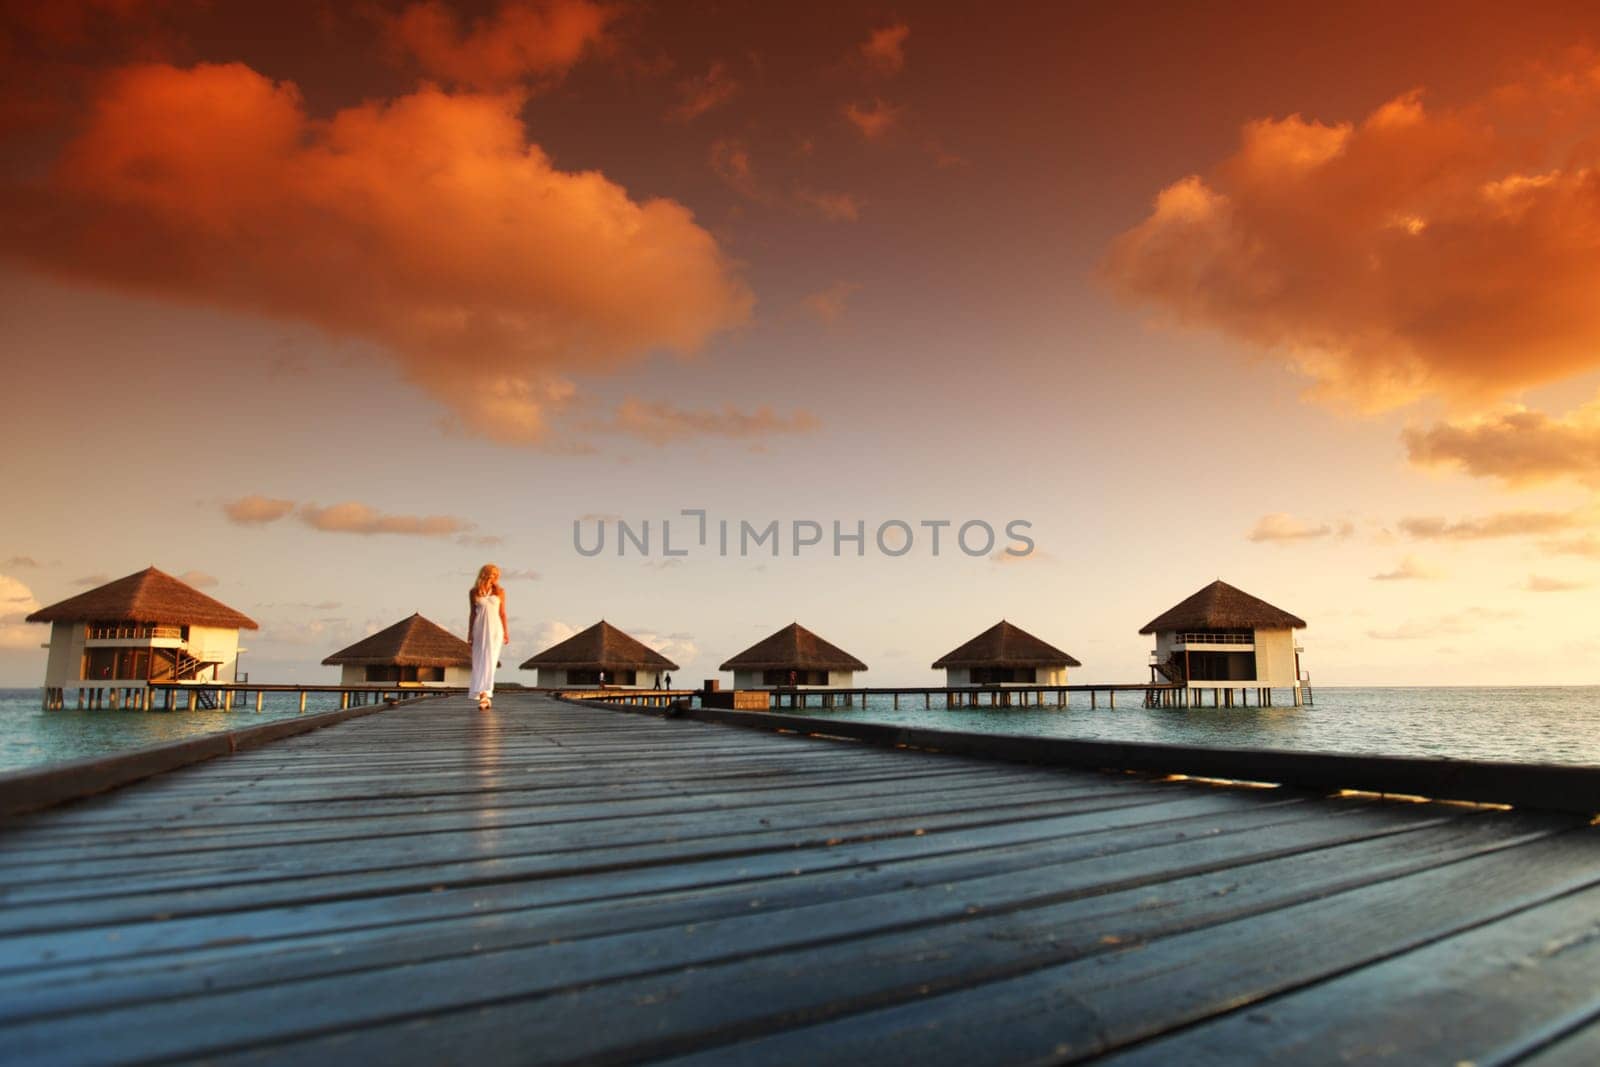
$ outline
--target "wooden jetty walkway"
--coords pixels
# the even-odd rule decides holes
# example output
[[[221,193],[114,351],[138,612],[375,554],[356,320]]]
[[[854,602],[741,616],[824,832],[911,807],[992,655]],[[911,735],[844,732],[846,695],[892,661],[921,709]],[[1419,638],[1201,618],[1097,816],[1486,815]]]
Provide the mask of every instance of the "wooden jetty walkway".
[[[1124,1065],[1253,1063],[1594,1064],[1600,1048],[1600,830],[1582,810],[1596,773],[1564,776],[1568,811],[1534,811],[1202,783],[901,749],[567,703],[533,693],[502,696],[489,714],[458,698],[410,702],[7,822],[0,837],[0,1062],[21,1064],[220,1063],[971,1064],[1100,1061]]]

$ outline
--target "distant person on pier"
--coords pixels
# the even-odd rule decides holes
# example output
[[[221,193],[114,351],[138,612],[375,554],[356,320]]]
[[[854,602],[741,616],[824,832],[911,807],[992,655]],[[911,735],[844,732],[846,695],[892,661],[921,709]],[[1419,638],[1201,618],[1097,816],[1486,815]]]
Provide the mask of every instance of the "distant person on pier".
[[[491,707],[495,673],[502,648],[508,639],[508,628],[505,591],[500,583],[500,570],[495,564],[486,564],[481,567],[474,585],[470,591],[469,633],[472,655],[470,691],[477,695],[479,708],[484,711]]]

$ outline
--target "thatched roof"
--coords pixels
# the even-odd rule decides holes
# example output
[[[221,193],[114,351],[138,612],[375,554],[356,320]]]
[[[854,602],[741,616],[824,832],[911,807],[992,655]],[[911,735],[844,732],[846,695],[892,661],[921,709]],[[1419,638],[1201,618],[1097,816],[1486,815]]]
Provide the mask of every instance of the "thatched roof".
[[[1003,620],[931,664],[934,669],[985,667],[1028,668],[1053,667],[1080,667],[1081,663],[1069,654],[1037,638],[1007,621]]]
[[[679,665],[602,619],[592,626],[537,654],[521,664],[521,669],[602,670],[677,670]]]
[[[1308,624],[1304,620],[1219,580],[1200,590],[1153,620],[1140,630],[1141,634],[1194,630],[1261,629],[1284,629],[1305,628]]]
[[[724,671],[743,670],[842,670],[863,671],[867,669],[864,663],[796,623],[792,623],[723,663],[719,669]]]
[[[172,625],[194,625],[233,629],[259,629],[255,621],[152,566],[146,569],[33,612],[26,619],[30,622],[133,622]]]
[[[466,641],[419,614],[414,614],[331,655],[322,661],[323,665],[449,667],[471,667],[471,647]]]

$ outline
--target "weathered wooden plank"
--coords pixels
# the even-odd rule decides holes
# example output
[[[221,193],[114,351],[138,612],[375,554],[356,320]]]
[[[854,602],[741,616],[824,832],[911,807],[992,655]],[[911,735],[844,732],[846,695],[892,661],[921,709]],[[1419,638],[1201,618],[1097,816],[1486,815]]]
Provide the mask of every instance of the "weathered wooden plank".
[[[1246,833],[1282,823],[1329,817],[1301,801],[1248,802],[1221,793],[1164,806],[1164,818],[1152,822],[1148,808],[1123,808],[1044,820],[759,854],[611,872],[601,886],[583,875],[327,901],[320,904],[248,907],[190,918],[162,918],[12,936],[0,941],[0,970],[25,977],[46,966],[199,950],[223,942],[268,942],[301,936],[313,937],[497,912],[593,904],[604,911],[603,925],[664,897],[692,909],[699,897],[739,896],[738,911],[759,909],[755,902],[809,901],[790,894],[817,893],[816,899],[832,899],[883,876],[914,884],[920,867],[935,867],[926,879],[953,879],[1226,834]]]
[[[447,862],[486,856],[506,856],[658,841],[701,842],[724,836],[781,830],[822,831],[826,837],[853,835],[862,824],[877,824],[894,817],[934,819],[953,814],[1006,818],[1059,809],[1062,803],[1103,799],[1109,803],[1167,800],[1158,786],[1136,791],[1110,784],[1070,791],[1051,785],[993,788],[970,792],[902,793],[852,808],[847,818],[831,798],[728,809],[682,807],[669,811],[501,822],[474,826],[469,822],[440,831],[394,829],[378,836],[353,834],[334,840],[273,840],[193,851],[155,849],[148,853],[79,859],[59,858],[48,864],[7,869],[0,902],[11,903],[101,894],[108,879],[117,894],[139,892],[151,876],[165,886],[193,884],[194,872],[237,873],[246,879],[304,867],[324,873]]]
[[[72,1004],[73,988],[57,1010],[74,1007],[75,1046],[155,1057],[178,1054],[219,1036],[236,1045],[390,1018],[402,1003],[408,1013],[454,1011],[515,997],[551,993],[635,975],[654,975],[689,967],[708,968],[723,960],[743,961],[755,953],[795,946],[830,946],[849,938],[882,938],[884,930],[915,930],[937,924],[987,922],[1001,952],[1028,952],[1031,938],[995,937],[1018,909],[1036,926],[1057,931],[1068,923],[1049,909],[1059,902],[1090,897],[1103,904],[1107,895],[1191,874],[1316,850],[1351,837],[1335,828],[1360,822],[1365,816],[1351,817],[1116,855],[1091,868],[1075,863],[895,893],[892,900],[830,901],[784,912],[591,938],[513,949],[491,941],[438,960],[291,982],[262,982],[247,990],[205,993],[174,1002],[152,1002],[92,1011]],[[49,1021],[0,1027],[0,1038],[26,1049],[51,1030]],[[1291,880],[1272,877],[1270,867],[1253,878],[1290,893]],[[180,1016],[192,1020],[218,1019],[217,1024],[190,1023],[187,1033],[166,1021]],[[638,1023],[608,1017],[606,1030],[637,1030]],[[1206,898],[1213,906],[1234,907],[1227,894],[1210,893]],[[1410,865],[1414,844],[1391,853]],[[616,991],[606,997],[613,1002],[632,995]],[[1336,868],[1347,879],[1351,863]]]
[[[1241,1043],[1248,1040],[1248,1060],[1258,1063],[1506,1063],[1544,1045],[1548,1039],[1600,1014],[1600,993],[1594,978],[1600,971],[1600,888],[1553,901],[1300,991],[1290,993],[1142,1047],[1111,1062],[1142,1067],[1173,1063],[1220,1065],[1240,1062]]]
[[[251,804],[214,805],[153,812],[131,796],[118,819],[79,825],[10,828],[1,839],[10,847],[52,842],[91,846],[96,841],[130,834],[222,830],[272,829],[280,825],[300,825],[435,812],[467,811],[547,805],[557,799],[580,803],[614,798],[714,794],[719,792],[774,793],[793,788],[864,781],[885,781],[883,772],[871,768],[834,766],[780,774],[745,773],[674,779],[669,776],[647,776],[596,784],[587,778],[577,784],[564,784],[542,779],[534,787],[497,789],[451,795],[369,800],[356,805],[332,806],[309,799],[280,804]],[[896,775],[888,781],[910,781],[962,773],[953,768],[928,775]]]
[[[147,881],[142,892],[105,893],[100,896],[11,904],[0,910],[0,934],[133,920],[156,915],[172,917],[289,904],[308,904],[345,897],[373,897],[403,892],[425,892],[444,886],[468,886],[579,874],[606,875],[606,884],[629,867],[659,867],[712,859],[748,856],[768,851],[789,851],[896,835],[921,838],[952,829],[987,828],[991,834],[1010,823],[1029,833],[1028,824],[1071,814],[1124,808],[1134,813],[1134,821],[1166,818],[1163,805],[1140,798],[1061,801],[1053,814],[1040,810],[1023,819],[999,820],[988,814],[967,812],[938,818],[907,817],[857,826],[852,833],[783,831],[734,835],[701,842],[653,841],[628,845],[607,844],[558,852],[546,852],[396,868],[377,868],[333,874],[302,870],[285,877],[219,883],[186,888]]]
[[[1138,899],[1133,885],[1118,893],[1073,892],[1057,885],[1043,904],[1019,910],[966,913],[964,892],[947,901],[938,919],[886,933],[831,942],[806,929],[810,923],[830,921],[834,914],[822,905],[799,929],[811,938],[808,948],[749,957],[751,937],[780,937],[783,923],[736,921],[618,939],[596,938],[524,952],[489,953],[400,973],[427,979],[409,997],[415,1026],[392,1014],[380,1028],[341,1034],[340,1043],[388,1062],[419,1062],[444,1053],[477,1062],[511,1062],[519,1049],[538,1048],[542,1062],[647,1060],[683,1048],[730,1040],[755,1027],[792,1027],[822,1010],[859,1011],[887,995],[917,997],[924,986],[994,974],[1027,960],[1104,952],[1106,936],[1152,936],[1256,915],[1295,899],[1295,883],[1271,877],[1270,865],[1199,893],[1179,889],[1165,906]],[[326,1039],[280,1046],[292,1029],[346,1028],[349,1005],[334,1005],[272,1011],[274,1020],[290,1020],[274,1037],[260,1032],[243,1041],[232,1027],[188,1038],[230,1040],[241,1051],[264,1040],[274,1041],[269,1056],[327,1056],[333,1045]],[[148,1012],[131,1009],[86,1018],[105,1022],[106,1042],[172,1042],[171,1027],[147,1034]],[[962,1059],[931,1053],[932,1062],[997,1062],[1005,1032],[974,1033]],[[398,977],[386,971],[344,977],[346,990],[380,982],[360,1003],[383,1002],[382,984]],[[808,1054],[797,1044],[784,1059],[745,1055],[733,1062],[832,1062],[824,1050]],[[298,983],[255,992],[257,998],[296,997]],[[874,1062],[920,1062],[882,1045]],[[2,1031],[7,1038],[27,1040],[46,1028],[18,1027]],[[687,966],[675,949],[695,955],[716,954],[723,958]],[[892,967],[872,950],[897,945],[899,962]],[[1260,892],[1251,904],[1235,895],[1242,884]],[[635,976],[590,984],[624,967]],[[960,937],[965,951],[950,952],[952,936]],[[1316,885],[1311,891],[1321,897],[1335,887]],[[851,961],[841,968],[827,963],[843,955]],[[1346,864],[1344,877],[1361,875]],[[864,981],[858,967],[876,976]]]
[[[1519,1050],[1515,1057],[1498,1061],[1483,1059],[1483,1067],[1499,1067],[1500,1063],[1515,1063],[1523,1067],[1591,1067],[1600,1062],[1600,1016],[1591,1015],[1587,1017],[1571,1019],[1574,1028],[1550,1035],[1549,1043],[1524,1051]]]
[[[1412,966],[1454,942],[1517,946],[1526,931],[1507,924],[1600,891],[1600,859],[1584,820],[1167,783],[1077,766],[1032,767],[1014,738],[958,756],[814,738],[561,705],[530,695],[486,716],[439,702],[307,735],[8,824],[0,845],[0,922],[0,1059],[125,1062],[215,1053],[247,1062],[302,1058],[504,1062],[655,1058],[682,1054],[729,1062],[918,1059],[936,1063],[1155,1050],[1162,1042],[1217,1041],[1258,1005],[1312,1015],[1323,989]],[[1530,1004],[1502,994],[1496,1020],[1475,1020],[1485,1054],[1507,1060],[1583,1048],[1594,997],[1571,993]],[[1540,973],[1568,975],[1593,962],[1580,929],[1565,960]],[[1262,1047],[1301,1050],[1295,1028],[1270,1026]],[[1398,1042],[1420,1056],[1444,1046],[1420,1030]],[[1427,979],[1414,983],[1413,1011],[1432,1007]],[[1504,984],[1510,962],[1471,981]]]
[[[1019,895],[1063,864],[1145,849],[1141,862],[1183,861],[1185,855],[1156,848],[1198,839],[1147,828],[1096,840],[1080,837],[1043,841],[1027,848],[991,849],[913,857],[846,871],[809,872],[669,893],[560,904],[529,904],[521,909],[440,909],[441,917],[258,942],[245,936],[227,944],[160,945],[158,952],[133,952],[108,969],[104,957],[74,967],[53,959],[51,966],[0,973],[0,1019],[17,1019],[42,1012],[44,1005],[89,1005],[95,1001],[139,1000],[265,984],[334,971],[408,965],[493,945],[494,950],[672,926],[695,925],[734,916],[744,919],[823,904],[831,914],[858,897],[875,897],[868,912],[883,921],[900,921],[902,914],[882,903],[884,895],[937,886],[943,894],[960,887],[965,902],[988,886]],[[1363,876],[1381,869],[1381,848],[1415,865],[1425,857],[1456,856],[1508,845],[1503,830],[1487,831],[1480,822],[1458,820],[1409,830],[1405,845],[1393,845],[1391,835],[1359,841],[1348,861],[1364,863]],[[1273,808],[1263,808],[1259,824],[1228,831],[1236,837],[1285,826],[1286,812],[1267,822]],[[91,943],[103,944],[111,932],[101,927]],[[1253,839],[1239,856],[1267,845]],[[1179,877],[1169,866],[1164,875]]]
[[[288,842],[304,843],[352,839],[369,840],[390,836],[659,815],[710,810],[768,809],[775,804],[773,788],[698,792],[649,790],[618,797],[608,792],[538,797],[542,802],[511,805],[499,802],[474,808],[350,814],[341,818],[301,819],[260,826],[252,822],[185,827],[163,826],[61,840],[58,836],[40,840],[23,833],[0,839],[0,879],[33,867],[81,859],[87,851],[113,850],[117,859],[174,855]],[[837,779],[818,785],[790,783],[781,789],[781,803],[786,807],[818,800],[865,805],[880,797],[902,798],[943,794],[955,798],[991,795],[998,786],[981,771],[955,775],[916,776],[885,781],[879,776]],[[1048,787],[1058,795],[1081,794],[1095,785],[1065,784]],[[1041,786],[1037,778],[1028,785]]]
[[[1105,930],[1120,941],[1102,948],[1099,955],[1008,976],[994,973],[977,983],[969,973],[946,992],[937,981],[900,989],[898,1004],[778,1032],[719,1051],[686,1056],[687,1063],[782,1062],[802,1048],[819,1063],[867,1064],[889,1054],[920,1062],[959,1063],[986,1056],[989,1062],[1067,1061],[1092,1057],[1393,956],[1596,885],[1593,849],[1588,841],[1575,848],[1574,833],[1260,915],[1247,922],[1226,923],[1156,940],[1123,937],[1115,925]],[[870,953],[851,967],[852,977],[873,964]],[[481,1018],[486,1030],[510,1026],[502,1020]],[[744,988],[752,998],[764,990],[745,981]],[[703,977],[695,983],[696,996],[707,993]],[[1004,1035],[1003,1045],[980,1035]]]

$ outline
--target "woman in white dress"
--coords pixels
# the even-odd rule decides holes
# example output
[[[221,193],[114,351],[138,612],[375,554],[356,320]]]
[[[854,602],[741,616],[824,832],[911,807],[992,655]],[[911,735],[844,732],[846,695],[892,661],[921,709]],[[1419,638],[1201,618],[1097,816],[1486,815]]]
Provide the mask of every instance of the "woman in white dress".
[[[480,570],[476,581],[469,593],[469,632],[472,654],[470,691],[477,696],[480,709],[488,709],[492,703],[495,672],[501,650],[508,638],[505,591],[500,584],[500,570],[493,564],[485,564]]]

